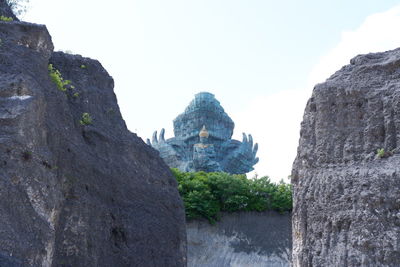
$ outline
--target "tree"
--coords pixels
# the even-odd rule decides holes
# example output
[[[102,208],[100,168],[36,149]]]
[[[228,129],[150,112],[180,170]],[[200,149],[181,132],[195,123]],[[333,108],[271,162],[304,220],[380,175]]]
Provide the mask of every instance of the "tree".
[[[171,169],[178,183],[178,189],[185,206],[186,216],[188,220],[202,217],[207,219],[212,223],[219,219],[219,212],[254,211],[258,211],[275,210],[282,213],[286,211],[291,211],[292,207],[292,189],[290,184],[286,184],[282,180],[279,184],[271,182],[267,176],[255,179],[247,179],[245,175],[237,175],[220,172],[182,172],[177,169]]]
[[[6,0],[7,3],[10,7],[15,15],[18,16],[26,12],[27,8],[27,4],[29,3],[29,0]]]

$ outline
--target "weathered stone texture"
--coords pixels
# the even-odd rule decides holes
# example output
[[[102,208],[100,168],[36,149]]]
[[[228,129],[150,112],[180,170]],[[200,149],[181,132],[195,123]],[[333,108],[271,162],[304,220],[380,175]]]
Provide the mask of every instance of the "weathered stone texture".
[[[231,266],[250,267],[281,267],[290,266],[291,252],[291,214],[281,214],[271,211],[265,212],[246,212],[224,213],[220,221],[211,226],[207,220],[198,220],[187,222],[188,254],[188,267],[227,267]]]
[[[177,168],[183,171],[204,171],[208,172],[219,171],[236,174],[242,174],[252,171],[254,165],[259,161],[256,156],[258,148],[257,144],[253,145],[253,140],[251,135],[248,136],[243,133],[243,138],[242,142],[231,139],[233,133],[234,125],[233,121],[225,112],[218,100],[216,100],[213,94],[206,92],[202,92],[197,94],[183,113],[178,116],[174,121],[174,131],[175,137],[165,140],[164,135],[164,129],[161,130],[159,138],[156,131],[153,135],[152,142],[148,138],[147,143],[159,151],[161,156],[170,167]],[[200,137],[199,135],[204,126],[206,137]]]
[[[400,266],[400,155],[398,149],[400,142],[400,48],[392,51],[357,56],[346,66],[332,76],[325,82],[316,86],[306,108],[302,124],[298,154],[293,166],[292,181],[294,188],[293,229],[293,266]],[[384,158],[377,158],[377,150],[383,148],[388,152]]]
[[[176,181],[165,164],[153,149],[144,144],[140,138],[128,131],[121,116],[113,90],[113,81],[98,61],[79,56],[52,52],[51,38],[44,26],[20,22],[0,22],[0,37],[2,41],[0,48],[0,245],[0,266],[186,266],[186,242],[184,208],[178,193]],[[49,61],[62,73],[64,79],[71,80],[74,88],[61,92],[50,79],[48,72]],[[85,111],[94,119],[90,125],[80,125],[80,119]]]

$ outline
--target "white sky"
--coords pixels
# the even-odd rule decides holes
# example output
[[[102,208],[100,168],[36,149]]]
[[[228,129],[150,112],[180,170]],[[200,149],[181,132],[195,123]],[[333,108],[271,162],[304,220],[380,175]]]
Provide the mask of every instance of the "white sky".
[[[315,83],[322,82],[357,54],[393,49],[400,46],[400,5],[396,6],[396,1],[355,0],[351,1],[339,0],[333,2],[314,0],[301,1],[243,0],[116,0],[112,1],[98,0],[31,0],[29,11],[24,15],[23,20],[47,25],[57,50],[66,50],[99,60],[115,80],[115,90],[123,116],[129,129],[145,139],[151,137],[152,131],[166,128],[166,137],[172,137],[172,120],[181,113],[197,92],[206,91],[213,92],[236,124],[234,137],[240,140],[242,132],[251,133],[259,146],[260,161],[255,167],[259,176],[268,175],[275,181],[288,177],[296,153],[299,136],[299,128],[305,105]]]

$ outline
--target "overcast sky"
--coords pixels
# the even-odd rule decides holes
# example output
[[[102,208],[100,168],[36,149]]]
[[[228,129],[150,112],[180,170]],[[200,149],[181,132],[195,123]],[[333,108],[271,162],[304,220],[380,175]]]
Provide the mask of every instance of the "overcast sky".
[[[241,132],[251,133],[259,146],[260,161],[255,167],[259,176],[268,175],[276,181],[289,176],[296,153],[299,136],[299,128],[306,101],[310,96],[315,83],[322,82],[357,54],[393,49],[400,46],[400,5],[396,6],[399,1],[351,0],[322,1],[318,0],[291,1],[261,0],[103,0],[30,0],[30,7],[22,19],[32,22],[46,24],[52,36],[56,50],[66,50],[99,60],[115,80],[115,90],[123,116],[129,129],[144,139],[149,138],[154,130],[166,129],[166,137],[172,137],[172,120],[183,111],[195,94],[201,91],[208,91],[213,93],[236,124],[234,137],[240,139]]]

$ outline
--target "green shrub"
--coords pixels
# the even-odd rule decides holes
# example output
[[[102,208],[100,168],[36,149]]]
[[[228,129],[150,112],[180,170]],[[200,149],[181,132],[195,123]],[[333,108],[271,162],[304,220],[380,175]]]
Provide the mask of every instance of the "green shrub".
[[[210,223],[214,223],[219,217],[221,211],[231,212],[240,211],[258,211],[275,210],[279,212],[291,211],[292,207],[292,192],[291,185],[283,182],[277,183],[272,183],[268,177],[264,177],[257,179],[247,179],[245,175],[233,175],[221,172],[216,172],[208,173],[204,172],[186,173],[173,168],[171,170],[178,182],[178,190],[184,202],[186,215],[187,219],[206,218]]]
[[[13,21],[13,18],[12,17],[8,17],[1,15],[0,17],[0,21],[8,22]]]
[[[90,114],[88,113],[83,113],[80,121],[79,121],[81,125],[88,125],[92,124],[92,119]]]
[[[377,155],[379,158],[383,158],[385,154],[385,151],[382,147],[381,149],[377,149]]]
[[[394,155],[395,151],[396,150],[389,151],[385,151],[385,149],[383,148],[379,149],[377,149],[377,154],[376,154],[379,159],[387,158]]]
[[[49,64],[48,67],[49,75],[51,79],[56,85],[59,90],[65,92],[67,91],[67,87],[65,87],[71,83],[71,81],[69,80],[64,80],[59,70],[55,69],[52,64]]]

